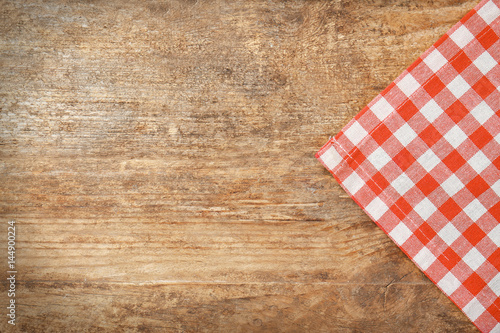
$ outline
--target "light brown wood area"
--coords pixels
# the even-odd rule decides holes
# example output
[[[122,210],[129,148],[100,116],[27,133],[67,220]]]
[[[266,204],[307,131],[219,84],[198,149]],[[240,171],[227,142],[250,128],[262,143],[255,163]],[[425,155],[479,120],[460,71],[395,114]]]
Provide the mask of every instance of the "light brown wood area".
[[[476,332],[474,326],[359,208],[314,157],[314,153],[423,52],[478,2],[474,1],[417,1],[395,0],[336,1],[317,0],[200,1],[26,1],[2,1],[0,6],[1,208],[0,332]],[[16,327],[7,324],[7,220],[17,221],[17,254]]]

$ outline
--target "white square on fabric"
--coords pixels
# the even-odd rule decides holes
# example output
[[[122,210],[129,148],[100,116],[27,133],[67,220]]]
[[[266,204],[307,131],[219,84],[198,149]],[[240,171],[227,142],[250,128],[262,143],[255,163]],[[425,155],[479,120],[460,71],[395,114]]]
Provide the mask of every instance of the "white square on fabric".
[[[385,151],[382,147],[378,147],[373,153],[369,155],[367,159],[368,159],[371,164],[378,170],[381,170],[390,160],[391,162],[391,158]]]
[[[402,245],[412,234],[411,230],[403,223],[401,221],[389,234],[392,238],[398,245]]]
[[[497,180],[491,187],[492,190],[499,196],[500,196],[500,180]]]
[[[470,217],[472,221],[476,221],[487,211],[486,209],[481,203],[478,199],[475,199],[465,207],[463,211]]]
[[[461,75],[458,75],[446,86],[454,96],[458,99],[462,96],[471,88],[469,84],[465,81]]]
[[[368,133],[356,120],[348,129],[344,131],[344,135],[354,144],[352,145],[356,145],[364,139]]]
[[[450,272],[448,272],[437,284],[448,296],[455,292],[461,284],[461,282]]]
[[[403,125],[393,134],[398,140],[405,147],[418,136],[414,130],[406,123]]]
[[[435,49],[430,53],[429,53],[425,59],[423,59],[424,63],[435,73],[448,62],[446,58],[436,49]]]
[[[389,209],[382,200],[378,197],[377,197],[369,203],[365,208],[368,213],[376,220],[377,220]]]
[[[462,259],[471,269],[475,271],[485,262],[486,259],[474,246]]]
[[[500,10],[493,2],[489,1],[481,8],[477,11],[477,12],[482,19],[489,25],[494,21],[494,19],[500,15]]]
[[[493,57],[486,51],[473,61],[473,63],[484,75],[486,74],[497,65],[497,63]]]
[[[414,258],[415,261],[424,271],[428,269],[436,259],[436,258],[428,248],[424,246],[417,254]]]
[[[379,120],[383,120],[391,113],[395,110],[387,100],[383,97],[381,97],[374,105],[370,107],[370,108],[375,115],[376,115]]]
[[[456,149],[460,144],[468,138],[466,134],[461,130],[459,126],[456,125],[450,129],[444,136],[445,140]]]
[[[488,237],[498,246],[500,246],[500,225],[498,225],[488,233]]]
[[[426,197],[418,204],[414,207],[414,210],[425,222],[437,209],[431,201]]]
[[[332,146],[321,155],[320,158],[324,164],[328,167],[328,169],[332,170],[339,165],[342,161],[343,160],[341,156],[333,146]]]
[[[344,181],[343,184],[348,191],[353,195],[363,187],[364,183],[362,179],[356,172],[352,172]]]
[[[423,116],[431,123],[443,113],[443,111],[441,107],[436,103],[434,99],[432,99],[422,107],[420,111]]]
[[[391,184],[391,185],[401,196],[403,195],[410,189],[415,185],[411,179],[405,174],[407,173],[403,173],[395,179]]]
[[[428,172],[432,170],[436,165],[440,163],[440,159],[435,155],[433,151],[429,149],[417,159],[417,160],[422,167]]]
[[[470,113],[481,125],[483,124],[495,114],[495,113],[484,100],[481,103],[477,105],[474,109],[472,109]]]
[[[415,79],[411,74],[407,73],[403,79],[396,84],[401,91],[408,97],[409,97],[421,86]]]
[[[473,321],[474,321],[486,310],[479,301],[475,298],[473,298],[463,309],[464,313]]]
[[[498,273],[488,284],[489,288],[498,296],[500,296],[500,273]]]
[[[455,43],[458,46],[463,49],[468,43],[474,39],[474,38],[473,34],[463,25],[459,25],[461,26],[451,34],[450,37]]]
[[[483,151],[478,151],[472,158],[467,161],[470,166],[479,174],[492,163],[491,162],[482,152]]]
[[[448,223],[438,232],[438,236],[449,246],[459,237],[460,237],[461,233],[450,223]]]
[[[455,174],[452,174],[448,179],[441,184],[441,188],[451,197],[459,191],[465,186]]]

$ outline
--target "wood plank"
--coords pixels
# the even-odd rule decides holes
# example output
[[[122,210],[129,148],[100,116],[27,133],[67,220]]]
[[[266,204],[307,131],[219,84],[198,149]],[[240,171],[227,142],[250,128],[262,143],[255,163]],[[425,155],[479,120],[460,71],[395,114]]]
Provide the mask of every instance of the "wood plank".
[[[321,222],[240,222],[160,222],[137,222],[125,219],[92,221],[78,220],[39,220],[29,223],[18,220],[18,263],[22,268],[23,281],[108,281],[112,282],[169,281],[189,282],[196,281],[233,283],[282,282],[313,282],[332,281],[340,283],[379,283],[386,284],[404,277],[406,282],[428,283],[427,279],[400,252],[383,233],[368,221],[343,225]]]
[[[0,7],[0,222],[0,233],[5,236],[7,219],[17,220],[18,324],[15,330],[1,318],[0,331],[39,332],[165,331],[170,332],[286,332],[398,332],[474,332],[474,326],[410,261],[360,209],[315,159],[313,154],[430,45],[478,2],[474,1],[411,2],[403,0],[323,1],[222,1],[77,1],[59,0],[50,2],[24,1],[3,1]],[[6,304],[6,270],[2,268],[0,302]],[[5,237],[0,236],[0,248],[6,248]]]
[[[431,284],[412,284],[396,281],[390,284],[282,283],[227,284],[211,283],[105,283],[71,282],[53,283],[35,282],[23,283],[19,297],[22,301],[17,310],[21,317],[19,328],[22,332],[100,332],[104,331],[123,332],[323,332],[399,332],[403,327],[405,332],[444,332],[448,331],[471,332],[475,331],[468,320],[458,309],[448,305],[449,300]],[[5,328],[6,322],[2,321],[0,328]]]

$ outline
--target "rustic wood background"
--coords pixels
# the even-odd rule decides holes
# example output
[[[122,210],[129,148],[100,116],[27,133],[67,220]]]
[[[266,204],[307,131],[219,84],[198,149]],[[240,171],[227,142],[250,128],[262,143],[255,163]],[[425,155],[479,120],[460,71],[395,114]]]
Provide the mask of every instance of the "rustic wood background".
[[[0,2],[1,205],[2,287],[0,332],[476,332],[474,326],[416,267],[358,207],[314,157],[314,153],[402,71],[478,2],[449,0],[429,1],[389,0],[338,1],[314,0],[161,1],[4,1]],[[6,220],[17,220],[18,246],[17,326],[13,329],[6,321]]]

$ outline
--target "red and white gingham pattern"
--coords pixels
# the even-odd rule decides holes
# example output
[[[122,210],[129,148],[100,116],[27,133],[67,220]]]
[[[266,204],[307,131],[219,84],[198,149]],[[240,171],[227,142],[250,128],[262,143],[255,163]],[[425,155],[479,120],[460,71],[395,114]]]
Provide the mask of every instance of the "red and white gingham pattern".
[[[352,197],[365,211],[419,267],[471,320],[482,332],[500,332],[500,143],[500,0],[483,0],[445,35],[441,38],[365,108],[334,138],[328,141],[316,156]]]

